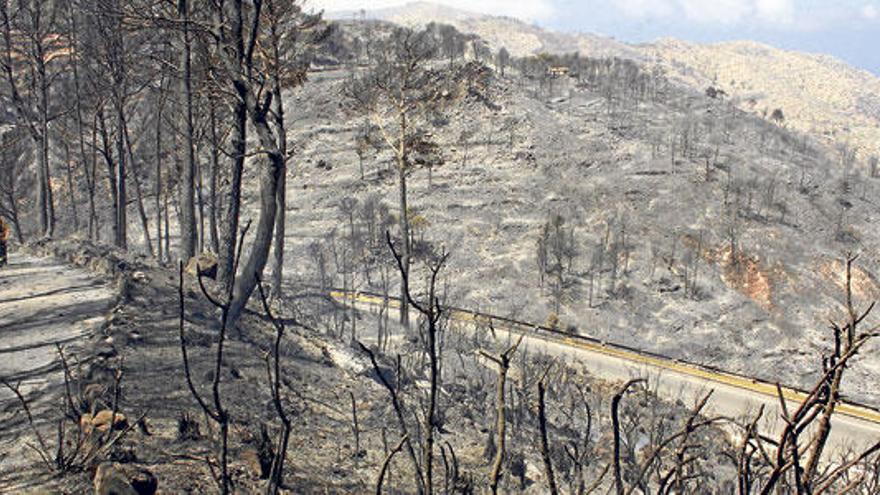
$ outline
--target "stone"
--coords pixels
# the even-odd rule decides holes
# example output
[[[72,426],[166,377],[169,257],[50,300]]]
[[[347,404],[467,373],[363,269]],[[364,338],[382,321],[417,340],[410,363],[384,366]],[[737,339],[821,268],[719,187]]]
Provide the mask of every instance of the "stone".
[[[80,425],[83,432],[88,434],[95,430],[102,432],[106,432],[111,426],[111,418],[113,418],[112,429],[116,430],[125,429],[128,425],[126,417],[119,412],[113,417],[113,411],[105,409],[98,412],[94,415],[88,414],[83,414],[80,419]]]
[[[207,278],[214,279],[217,277],[218,263],[217,257],[212,253],[203,253],[190,259],[185,269],[188,274],[195,276],[200,275]]]
[[[257,449],[253,448],[247,448],[242,451],[240,455],[240,459],[246,467],[247,471],[253,475],[257,476],[262,479],[263,477],[263,469]]]
[[[158,480],[149,470],[132,464],[108,463],[99,464],[95,474],[94,483],[96,495],[154,495],[158,487]]]

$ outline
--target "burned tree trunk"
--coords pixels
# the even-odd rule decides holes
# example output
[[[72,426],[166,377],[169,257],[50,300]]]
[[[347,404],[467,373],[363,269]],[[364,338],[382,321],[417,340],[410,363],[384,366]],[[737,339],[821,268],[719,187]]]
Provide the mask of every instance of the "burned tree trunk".
[[[190,10],[187,0],[180,0],[178,4],[178,16],[182,21],[182,32],[183,48],[180,58],[182,92],[185,106],[183,114],[184,150],[184,159],[181,180],[179,188],[180,198],[180,235],[179,258],[185,262],[195,255],[196,247],[197,231],[195,209],[195,175],[196,171],[194,137],[191,55]]]

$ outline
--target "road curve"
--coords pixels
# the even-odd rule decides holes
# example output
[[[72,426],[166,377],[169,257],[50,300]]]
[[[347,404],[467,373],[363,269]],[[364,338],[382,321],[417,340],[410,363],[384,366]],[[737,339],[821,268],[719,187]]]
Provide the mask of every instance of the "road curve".
[[[523,334],[525,343],[531,350],[586,364],[593,376],[610,381],[624,381],[636,377],[647,377],[660,395],[672,400],[680,399],[686,403],[692,403],[695,397],[713,389],[712,399],[706,407],[707,412],[732,418],[753,418],[761,406],[765,407],[763,419],[759,426],[761,432],[772,437],[779,434],[783,425],[779,400],[776,385],[755,379],[602,342],[590,338],[567,335],[537,326],[458,308],[448,308],[454,321],[474,323],[466,326],[476,331],[479,323],[491,318],[497,339],[514,339]],[[829,451],[862,450],[880,440],[880,411],[866,406],[846,402],[839,405],[832,421],[832,429],[828,443]],[[348,301],[363,310],[373,309],[384,303],[382,297],[374,294],[345,292],[334,290],[329,295],[339,301]],[[805,398],[804,392],[793,388],[781,387],[790,411]],[[389,307],[399,307],[399,299],[389,298]]]

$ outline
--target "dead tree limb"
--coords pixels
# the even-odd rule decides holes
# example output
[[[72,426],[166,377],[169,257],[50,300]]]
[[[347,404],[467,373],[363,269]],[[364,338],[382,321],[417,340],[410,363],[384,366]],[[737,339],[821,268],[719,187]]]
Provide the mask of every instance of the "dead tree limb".
[[[406,445],[407,451],[414,468],[416,485],[418,488],[419,493],[423,493],[424,479],[421,468],[410,438],[404,412],[404,406],[397,393],[394,387],[388,382],[379,366],[374,353],[369,348],[359,341],[358,345],[368,356],[375,372],[381,383],[389,393],[392,403],[403,437],[402,442]]]
[[[433,477],[434,435],[437,424],[436,420],[440,373],[439,365],[440,359],[437,344],[444,312],[436,291],[436,281],[445,264],[449,257],[449,253],[443,253],[429,268],[431,273],[427,287],[428,293],[426,302],[420,303],[413,298],[410,287],[407,260],[397,252],[391,239],[390,232],[386,231],[386,241],[401,273],[406,300],[401,304],[409,304],[425,317],[427,327],[426,344],[430,368],[429,377],[430,381],[425,426],[425,444],[423,450],[425,491],[426,495],[432,495],[433,491],[432,481]],[[409,242],[406,238],[402,242]]]
[[[618,495],[624,495],[624,486],[621,472],[620,453],[620,435],[619,410],[620,402],[630,387],[641,383],[645,383],[646,379],[634,379],[625,383],[612,398],[611,409],[614,444],[613,442],[613,469],[615,485],[615,490]]]
[[[858,325],[874,310],[873,302],[862,314],[855,311],[852,295],[852,267],[858,256],[847,255],[846,270],[845,304],[847,312],[847,323],[842,327],[832,322],[831,326],[834,338],[834,345],[830,356],[823,359],[823,374],[795,411],[789,414],[780,387],[778,393],[786,424],[776,444],[777,452],[767,480],[761,491],[761,495],[768,495],[773,492],[787,471],[794,466],[796,489],[804,493],[815,493],[814,486],[819,479],[817,473],[820,460],[831,431],[831,421],[837,405],[840,401],[840,390],[843,374],[850,360],[855,357],[865,344],[879,335],[876,328],[864,333],[858,334]],[[798,443],[799,435],[817,421],[816,430],[806,447],[810,452],[803,470],[800,464],[801,453]]]
[[[24,397],[20,390],[20,382],[14,386],[4,379],[0,379],[0,382],[13,393],[16,397],[25,413],[28,423],[36,438],[39,444],[39,449],[35,449],[50,471],[54,471],[54,467],[49,458],[49,451],[46,443],[42,435],[36,426],[28,403]]]
[[[753,447],[751,452],[749,452],[750,443],[752,439],[757,437],[757,441],[761,442],[757,432],[757,426],[763,416],[764,410],[764,406],[762,405],[755,417],[745,428],[744,436],[737,456],[737,483],[739,495],[747,495],[751,493],[753,482],[751,465],[753,453],[760,447]]]
[[[273,459],[270,470],[269,483],[267,487],[267,495],[277,494],[283,484],[283,473],[292,425],[292,422],[285,410],[281,398],[281,386],[280,343],[284,336],[286,328],[284,322],[275,316],[271,310],[261,277],[257,276],[257,286],[263,308],[267,316],[271,321],[276,330],[271,356],[273,367],[269,363],[269,359],[267,355],[267,374],[274,408],[282,424],[282,428],[276,446],[276,454]]]
[[[355,456],[360,456],[360,431],[357,413],[357,406],[356,399],[353,392],[349,391],[351,401],[352,421],[352,429],[354,437],[355,442]]]
[[[550,455],[546,420],[545,401],[545,391],[544,378],[538,382],[538,415],[541,440],[541,453],[548,485],[549,494],[558,495],[558,490],[553,469],[552,460]]]
[[[686,435],[686,429],[682,429],[662,441],[659,445],[652,449],[650,456],[642,463],[641,469],[635,478],[633,484],[626,493],[630,495],[634,493],[638,484],[644,479],[654,462],[658,460],[664,449],[671,443],[677,439]],[[691,424],[691,428],[697,429],[713,425],[722,421],[727,421],[727,418],[721,417],[715,417]]]
[[[493,494],[497,493],[502,469],[506,445],[506,409],[505,400],[506,380],[510,365],[511,358],[524,338],[522,334],[517,342],[497,357],[491,355],[483,351],[479,351],[482,356],[498,365],[498,377],[496,387],[496,446],[495,455],[489,477],[490,489]]]
[[[819,461],[831,431],[831,419],[839,398],[839,392],[843,376],[844,367],[837,369],[831,378],[826,395],[825,402],[822,407],[822,413],[819,419],[818,428],[814,437],[815,441],[803,472],[804,483],[810,484],[817,471]],[[845,293],[845,303],[848,320],[845,328],[846,332],[844,346],[844,352],[850,350],[854,343],[858,322],[853,303],[852,284],[852,266],[859,256],[847,255],[845,263],[846,270]],[[838,343],[831,359],[837,359],[841,349]],[[834,333],[839,334],[836,328]],[[839,337],[835,340],[839,342]]]
[[[594,481],[591,485],[587,487],[583,490],[578,490],[578,495],[589,495],[599,488],[610,467],[609,465],[606,465],[598,477]]]
[[[404,435],[398,443],[386,456],[384,460],[376,482],[376,495],[381,495],[385,475],[390,464],[394,456],[402,449],[403,445],[409,441],[408,435]]]
[[[813,491],[814,495],[818,495],[827,492],[833,487],[835,482],[852,468],[856,465],[862,462],[875,453],[880,452],[880,442],[877,442],[858,456],[835,469],[825,477],[824,481]]]
[[[232,273],[230,286],[226,293],[226,301],[220,301],[211,296],[204,284],[203,273],[200,266],[196,267],[198,283],[203,295],[215,306],[221,310],[221,325],[218,337],[218,345],[214,365],[214,371],[211,390],[213,406],[209,406],[207,402],[197,390],[192,380],[184,333],[185,327],[184,281],[183,277],[184,272],[183,261],[179,262],[178,270],[179,274],[178,294],[179,302],[179,335],[185,378],[190,392],[207,417],[219,425],[220,429],[221,441],[219,456],[220,460],[220,474],[215,477],[222,495],[230,494],[231,482],[228,467],[228,440],[229,418],[228,412],[223,406],[220,390],[220,385],[224,346],[229,324],[229,313],[235,277],[243,249],[243,243],[251,223],[249,221],[242,230],[239,240],[237,251]]]

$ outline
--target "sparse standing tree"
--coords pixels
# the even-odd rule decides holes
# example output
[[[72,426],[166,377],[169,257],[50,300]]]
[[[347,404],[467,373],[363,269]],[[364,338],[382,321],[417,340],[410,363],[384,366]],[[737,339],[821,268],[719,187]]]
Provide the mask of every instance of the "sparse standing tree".
[[[489,478],[489,484],[490,490],[493,494],[497,493],[505,456],[506,436],[506,420],[507,414],[505,397],[506,381],[512,357],[525,336],[521,335],[517,342],[497,357],[481,350],[480,354],[485,358],[495,363],[498,367],[498,374],[496,390],[496,426],[494,431],[495,441],[495,453]],[[490,319],[489,324],[493,334],[494,330]]]
[[[194,117],[193,108],[193,85],[192,56],[193,36],[191,22],[191,9],[189,0],[177,0],[177,16],[181,26],[180,33],[182,44],[179,66],[181,90],[184,108],[180,115],[182,120],[183,144],[183,164],[181,178],[179,185],[180,228],[179,259],[185,263],[195,255],[198,235],[195,210],[196,164]]]
[[[164,250],[162,241],[163,225],[162,210],[163,206],[162,201],[163,194],[162,179],[163,163],[164,157],[162,153],[163,147],[163,137],[162,133],[163,121],[163,113],[165,108],[166,96],[166,92],[164,86],[164,77],[159,83],[156,93],[155,116],[155,128],[154,132],[155,142],[154,146],[155,168],[154,206],[156,214],[156,221],[157,257],[160,262],[164,261],[167,254]]]
[[[275,235],[273,248],[274,264],[272,283],[272,294],[276,297],[282,296],[282,288],[286,229],[288,156],[287,129],[285,123],[285,111],[282,94],[283,87],[300,85],[304,80],[310,61],[309,57],[312,46],[318,39],[308,39],[297,35],[305,25],[299,26],[300,18],[300,7],[294,3],[283,2],[279,0],[266,0],[265,20],[268,30],[264,57],[266,66],[265,70],[271,82],[271,98],[274,102],[273,117],[278,151],[282,159],[276,191]],[[310,24],[317,19],[307,19]]]
[[[498,52],[496,58],[496,66],[500,72],[502,77],[505,77],[505,73],[506,69],[510,64],[510,54],[505,47],[501,47]]]
[[[4,46],[1,61],[10,104],[20,125],[27,129],[36,149],[34,167],[37,171],[36,204],[39,215],[41,235],[50,238],[54,236],[55,226],[55,214],[49,155],[49,132],[51,97],[51,87],[54,77],[51,71],[52,60],[57,59],[62,47],[62,38],[56,34],[59,27],[55,24],[57,4],[46,0],[40,0],[11,2],[7,0],[0,3]],[[25,94],[21,88],[29,88]]]
[[[573,281],[569,275],[574,259],[580,254],[574,235],[574,227],[566,227],[566,220],[561,214],[554,214],[543,226],[537,244],[538,265],[541,272],[542,281],[545,274],[551,277],[554,283],[552,290],[554,309],[554,313],[558,315],[561,309],[561,305],[567,294]]]
[[[288,157],[282,144],[286,137],[282,135],[284,128],[272,114],[275,92],[271,88],[267,91],[252,77],[253,73],[261,68],[256,65],[254,52],[258,44],[266,42],[264,30],[266,26],[263,9],[266,5],[263,0],[255,0],[252,9],[247,8],[241,0],[236,0],[232,6],[232,17],[237,20],[231,25],[220,22],[215,38],[222,40],[218,56],[225,76],[238,96],[244,103],[249,120],[255,131],[261,148],[260,157],[264,163],[260,173],[260,207],[253,244],[241,272],[235,279],[235,285],[229,311],[230,322],[235,323],[241,315],[249,300],[266,265],[272,242],[278,210],[278,185],[285,168]],[[285,12],[290,16],[288,36],[293,36],[304,46],[320,39],[320,15],[305,14],[298,4],[294,4]],[[299,70],[288,79],[298,85],[304,82],[307,62],[298,66]],[[241,27],[244,19],[248,19],[250,27],[246,34]],[[240,189],[229,200],[234,203],[240,199]],[[226,14],[222,7],[217,13],[221,18]],[[271,74],[260,73],[266,79],[271,79]]]
[[[410,305],[424,317],[425,325],[425,348],[429,361],[429,379],[430,385],[424,414],[425,422],[423,426],[424,436],[423,456],[424,468],[424,483],[426,495],[433,495],[433,475],[435,431],[438,427],[438,396],[440,384],[440,352],[439,343],[442,339],[443,323],[446,310],[441,304],[437,284],[437,279],[449,257],[449,253],[443,253],[429,267],[429,273],[426,291],[428,296],[425,301],[419,302],[412,297],[408,280],[409,274],[404,268],[402,255],[398,253],[391,239],[390,233],[386,233],[387,243],[397,264],[398,269],[404,277],[404,285],[407,289],[406,296],[400,303]]]
[[[16,130],[11,130],[0,135],[0,187],[0,215],[12,225],[17,241],[22,245],[25,241],[22,225],[20,206],[22,191],[27,185],[24,172],[26,168],[26,162],[29,157],[29,152],[23,141],[28,138],[23,132]]]
[[[376,63],[372,69],[352,78],[344,92],[353,111],[369,117],[380,133],[384,142],[394,155],[398,182],[398,210],[399,235],[403,241],[400,247],[402,267],[401,280],[401,299],[405,300],[407,278],[411,264],[411,256],[407,177],[413,165],[412,155],[419,149],[430,145],[429,135],[425,130],[433,113],[440,110],[443,104],[455,95],[443,91],[450,88],[445,74],[430,67],[430,61],[436,53],[430,32],[401,28],[395,30],[390,37],[378,46],[374,56]],[[405,326],[409,326],[409,312],[407,304],[400,304],[400,321]]]
[[[550,451],[548,433],[545,395],[546,389],[545,378],[541,378],[538,382],[538,411],[539,431],[541,439],[541,454],[548,485],[548,492],[552,495],[558,495],[559,491],[556,482]]]
[[[128,200],[126,183],[128,178],[124,130],[125,126],[125,111],[129,93],[129,71],[127,65],[126,29],[123,23],[123,13],[121,0],[97,0],[96,5],[101,14],[95,16],[93,21],[98,33],[96,47],[105,58],[110,88],[110,100],[115,124],[114,149],[112,151],[106,136],[107,130],[105,125],[102,130],[105,135],[105,155],[109,164],[114,150],[116,158],[113,168],[112,186],[115,187],[115,215],[114,230],[115,234],[114,245],[127,250],[128,243],[127,226],[128,226],[127,211]]]

